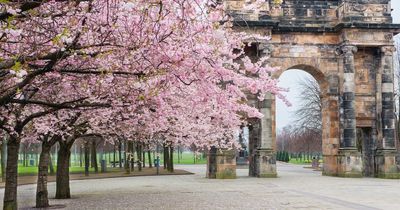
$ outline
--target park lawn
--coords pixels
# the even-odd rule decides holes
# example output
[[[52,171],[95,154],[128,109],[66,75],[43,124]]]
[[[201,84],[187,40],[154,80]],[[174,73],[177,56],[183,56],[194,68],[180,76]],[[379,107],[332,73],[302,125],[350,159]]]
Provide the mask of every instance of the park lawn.
[[[38,167],[34,166],[32,166],[24,167],[20,165],[18,168],[18,172],[19,176],[24,176],[37,175],[38,169]],[[84,173],[84,167],[75,166],[71,166],[73,167],[70,167],[70,172],[71,174],[75,174]],[[107,172],[119,171],[121,169],[117,168],[107,167]],[[89,172],[91,173],[94,173],[94,168],[89,168]],[[55,168],[56,171],[56,166],[54,166]],[[100,172],[100,167],[99,170]]]
[[[187,152],[183,152],[182,154],[182,158],[178,161],[178,153],[174,153],[174,164],[206,164],[207,160],[207,159],[202,157],[202,154],[198,155],[198,159],[195,160],[194,158],[194,154],[192,153]]]
[[[178,161],[178,154],[176,151],[174,154],[174,164],[206,164],[207,160],[205,160],[207,159],[202,157],[202,154],[198,155],[196,161],[194,158],[194,154],[190,152],[182,152],[181,157]],[[18,168],[18,172],[19,176],[22,176],[37,175],[38,170],[38,166],[29,166],[25,167],[20,164]],[[73,163],[70,168],[70,172],[71,174],[75,174],[84,173],[84,167],[75,166]],[[111,165],[109,164],[106,171],[110,172],[115,171],[120,171],[119,167],[114,168],[112,167],[108,167]],[[160,164],[162,167],[163,163],[163,154],[161,154],[160,157]],[[94,168],[89,168],[89,173],[94,173]],[[149,166],[148,165],[147,154],[146,155],[146,166]],[[151,154],[151,155],[152,160],[152,164],[154,159],[153,154]],[[54,165],[54,170],[56,170],[56,165]],[[100,169],[100,163],[99,165],[99,171]]]
[[[185,152],[181,153],[181,158],[178,159],[178,153],[176,152],[174,152],[174,156],[173,158],[174,164],[206,164],[207,160],[207,159],[202,157],[202,154],[197,155],[197,159],[195,161],[194,153],[190,152]],[[160,154],[160,165],[164,164],[163,163],[163,154]],[[148,159],[147,153],[145,157],[146,159],[146,165],[148,165]],[[154,158],[153,154],[151,154],[152,162],[154,162]],[[136,155],[135,158],[136,160]]]

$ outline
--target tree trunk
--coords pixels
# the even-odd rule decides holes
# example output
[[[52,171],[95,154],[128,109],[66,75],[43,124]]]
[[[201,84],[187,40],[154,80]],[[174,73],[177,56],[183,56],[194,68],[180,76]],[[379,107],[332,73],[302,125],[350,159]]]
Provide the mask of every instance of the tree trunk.
[[[130,151],[131,155],[130,162],[131,170],[134,171],[134,164],[135,160],[134,155],[134,143],[132,141],[129,143],[130,147]]]
[[[151,151],[149,149],[147,152],[148,156],[149,168],[150,168],[154,167],[152,165],[151,155]]]
[[[128,144],[125,139],[124,144],[125,155],[124,158],[124,164],[125,172],[129,174],[131,171],[130,172],[129,168],[130,159],[129,148]]]
[[[10,138],[7,144],[7,154],[6,179],[4,197],[3,209],[6,210],[17,210],[17,188],[18,166],[18,157],[19,153],[20,141],[19,139],[10,137]]]
[[[138,160],[138,171],[142,171],[142,159],[141,161],[142,157],[141,159],[142,155],[140,146],[139,142],[136,147],[136,151]]]
[[[180,147],[179,145],[177,149],[178,151],[177,150],[178,157],[178,165],[180,162]]]
[[[171,172],[175,171],[174,170],[173,163],[173,147],[171,146],[169,146],[169,159],[168,164],[167,168],[168,166],[168,171]]]
[[[53,162],[51,155],[51,153],[49,150],[49,159],[48,164],[49,162],[50,175],[54,175],[55,173]]]
[[[83,162],[82,155],[83,157],[82,145],[79,149],[79,157],[80,167],[83,167]]]
[[[119,142],[118,146],[119,158],[119,168],[122,168],[122,143],[120,139]]]
[[[98,169],[97,156],[96,145],[96,141],[94,140],[92,140],[91,155],[91,162],[92,166],[94,169],[95,173],[98,173]]]
[[[44,208],[49,207],[48,192],[47,188],[48,174],[48,169],[50,157],[50,152],[51,146],[49,146],[46,142],[42,142],[42,150],[40,154],[38,169],[37,192],[36,190],[36,208]]]
[[[165,147],[165,143],[163,146],[163,164],[164,170],[167,169],[168,155],[168,151],[166,145]]]
[[[88,144],[90,143],[86,142],[84,144],[84,155],[85,171],[85,176],[89,176],[89,146]]]
[[[111,166],[111,153],[112,152],[108,151],[108,162]]]
[[[27,166],[26,161],[26,149],[24,145],[23,146],[23,156],[22,154],[23,161],[22,159],[23,165],[22,163],[23,167],[26,167]]]
[[[59,146],[57,163],[56,190],[56,194],[55,198],[58,199],[67,199],[71,198],[70,194],[69,175],[69,165],[71,152],[70,150],[71,146],[67,143],[59,141]]]
[[[115,169],[116,165],[116,149],[114,144],[113,149],[113,166]]]
[[[2,144],[0,145],[2,145],[1,150],[1,174],[2,182],[5,182],[5,175],[6,171],[5,169],[6,165],[7,153],[7,141],[4,137]]]
[[[146,163],[146,157],[145,159],[146,152],[144,150],[144,144],[142,144],[141,147],[142,154],[142,158],[143,168],[147,167],[146,166],[145,161]]]

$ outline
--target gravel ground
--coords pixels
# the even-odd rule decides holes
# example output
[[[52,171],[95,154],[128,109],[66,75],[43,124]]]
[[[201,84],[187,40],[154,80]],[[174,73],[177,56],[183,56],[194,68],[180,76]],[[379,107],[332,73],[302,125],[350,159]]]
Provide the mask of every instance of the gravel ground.
[[[247,169],[237,169],[238,179],[232,180],[210,180],[205,178],[205,165],[193,165],[179,166],[175,167],[196,173],[192,175],[132,177],[92,180],[81,180],[71,181],[71,191],[74,198],[67,200],[57,200],[51,199],[50,202],[54,209],[58,208],[67,209],[193,209],[363,209],[400,209],[400,181],[368,178],[341,178],[321,176],[321,172],[317,172],[310,169],[304,169],[303,166],[278,163],[278,170],[279,178],[268,178],[264,179],[247,177]],[[35,185],[25,185],[19,187],[19,207],[23,209],[31,209],[34,205]],[[55,195],[55,183],[49,183],[49,195]],[[5,192],[1,191],[0,200]]]

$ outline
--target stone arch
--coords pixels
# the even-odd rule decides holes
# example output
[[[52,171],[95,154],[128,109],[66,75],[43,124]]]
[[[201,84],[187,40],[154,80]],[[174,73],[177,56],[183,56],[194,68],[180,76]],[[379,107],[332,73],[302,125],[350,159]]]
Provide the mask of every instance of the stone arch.
[[[322,108],[321,113],[322,119],[322,142],[323,166],[323,173],[329,175],[334,175],[338,173],[337,164],[334,164],[336,156],[338,155],[339,143],[339,107],[337,93],[339,78],[334,75],[330,75],[326,76],[325,73],[314,65],[308,64],[291,64],[289,62],[273,74],[273,78],[279,78],[284,72],[295,69],[301,70],[309,74],[318,82],[321,92],[321,100]],[[271,138],[272,144],[276,144],[276,118],[278,117],[276,114],[276,101],[275,97],[272,97],[271,115],[272,125],[272,134]]]
[[[393,24],[390,14],[390,1],[361,1],[357,3],[364,10],[352,10],[354,2],[334,0],[324,1],[313,1],[309,4],[296,0],[284,0],[279,7],[272,6],[272,1],[264,1],[262,9],[257,12],[245,8],[246,0],[221,0],[234,19],[233,29],[253,36],[266,35],[271,37],[270,41],[260,40],[251,56],[269,56],[269,66],[278,66],[282,68],[274,73],[275,77],[290,68],[302,69],[312,74],[318,81],[323,92],[323,105],[327,109],[323,113],[323,124],[327,126],[323,133],[324,174],[329,175],[349,177],[374,176],[388,178],[400,178],[400,152],[394,115],[393,36],[400,33],[400,25]],[[253,137],[260,141],[254,148],[253,169],[249,175],[260,177],[276,177],[275,146],[272,141],[273,109],[273,98],[270,94],[264,101],[251,101],[265,114],[263,119],[252,122]],[[360,151],[358,142],[370,142],[362,147],[368,149],[369,157],[364,149]],[[370,167],[370,174],[365,173],[365,167]]]
[[[310,74],[318,83],[321,89],[322,94],[323,93],[327,93],[328,91],[327,89],[329,86],[328,80],[323,71],[322,72],[319,68],[312,64],[294,64],[289,63],[280,67],[278,71],[274,72],[272,76],[275,78],[279,78],[283,73],[289,70],[298,69],[306,72]]]

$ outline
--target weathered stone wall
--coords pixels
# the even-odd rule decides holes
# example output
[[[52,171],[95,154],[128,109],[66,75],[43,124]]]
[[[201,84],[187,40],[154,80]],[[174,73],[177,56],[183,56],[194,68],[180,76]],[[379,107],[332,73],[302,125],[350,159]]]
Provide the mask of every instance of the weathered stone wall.
[[[249,49],[257,52],[248,52],[253,55],[270,56],[269,62],[270,66],[279,66],[280,70],[272,75],[277,78],[287,69],[301,69],[313,75],[319,83],[322,93],[323,112],[322,117],[323,128],[322,133],[324,162],[322,174],[348,177],[373,176],[388,178],[399,178],[400,158],[396,146],[397,142],[394,113],[392,56],[393,48],[393,35],[400,32],[400,25],[392,24],[390,0],[286,0],[280,5],[275,5],[272,0],[267,0],[259,10],[245,10],[244,7],[252,0],[224,0],[223,3],[235,20],[235,29],[250,34],[258,34],[271,36],[271,41],[257,43],[256,47]],[[260,177],[276,177],[275,154],[275,98],[268,97],[264,102],[252,102],[266,116],[260,120],[251,120],[250,133],[250,175]]]
[[[209,151],[207,165],[207,172],[206,174],[207,178],[216,179],[235,179],[236,177],[236,161],[235,154],[237,153],[233,150],[223,150],[214,148]]]
[[[381,23],[392,23],[391,13],[390,0],[341,0],[340,5],[338,9],[338,15],[340,20],[344,22],[360,22]]]

